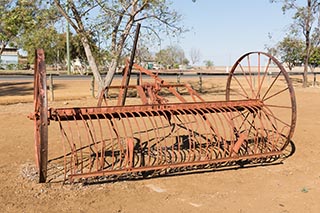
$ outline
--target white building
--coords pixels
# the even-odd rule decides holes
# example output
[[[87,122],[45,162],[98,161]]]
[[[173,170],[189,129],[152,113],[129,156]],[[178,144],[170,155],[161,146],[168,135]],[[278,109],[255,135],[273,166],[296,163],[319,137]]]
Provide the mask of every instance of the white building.
[[[1,68],[5,69],[9,66],[7,65],[12,65],[17,66],[18,64],[18,49],[15,47],[6,47],[0,56],[0,67],[3,67]]]

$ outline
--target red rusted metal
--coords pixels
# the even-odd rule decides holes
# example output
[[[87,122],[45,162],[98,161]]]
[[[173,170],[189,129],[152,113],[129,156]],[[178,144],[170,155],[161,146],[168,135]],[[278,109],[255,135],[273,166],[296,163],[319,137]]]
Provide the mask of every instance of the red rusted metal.
[[[48,118],[47,91],[46,80],[45,57],[44,52],[41,48],[35,51],[36,59],[35,57],[34,80],[34,110],[33,114],[28,117],[34,120],[34,126],[35,148],[35,152],[36,164],[38,168],[39,178],[39,182],[41,183],[46,181],[47,172],[48,150]]]
[[[226,101],[235,100],[258,99],[263,102],[268,113],[268,117],[272,117],[277,121],[273,124],[278,129],[286,128],[289,132],[286,132],[287,137],[287,141],[283,148],[284,149],[289,143],[293,135],[295,129],[297,116],[297,110],[294,90],[289,76],[285,69],[278,60],[269,54],[261,52],[250,52],[239,58],[232,68],[227,81],[226,92]],[[236,74],[240,74],[245,77],[245,81],[240,82]],[[257,62],[257,66],[251,66],[253,62]],[[276,69],[271,70],[272,63]],[[267,78],[272,78],[269,76],[275,76],[267,82]],[[253,78],[257,78],[257,83],[255,83]],[[262,60],[266,65],[262,67]],[[278,98],[277,102],[273,101]],[[279,101],[279,97],[281,97],[281,101]],[[247,91],[250,91],[249,95]],[[264,68],[264,70],[260,69]]]
[[[45,85],[45,80],[37,70],[35,74],[35,111],[32,116],[36,122],[36,144],[47,137],[47,119],[58,123],[61,134],[63,152],[55,158],[51,159],[48,166],[49,176],[53,178],[73,181],[77,179],[99,178],[108,179],[146,177],[163,174],[187,172],[194,169],[215,169],[220,167],[241,165],[245,162],[258,163],[268,163],[273,162],[281,156],[292,137],[296,121],[296,109],[294,93],[290,79],[281,64],[273,57],[264,53],[257,52],[246,54],[239,59],[232,68],[227,82],[226,95],[226,101],[206,101],[188,85],[181,84],[177,85],[167,83],[158,76],[136,64],[131,64],[134,69],[152,78],[153,82],[145,82],[141,81],[139,85],[128,85],[126,72],[121,85],[107,88],[119,89],[118,101],[114,107],[109,105],[105,90],[101,93],[97,107],[59,108],[47,108],[45,104],[38,105],[46,100],[45,92],[39,92]],[[135,89],[141,101],[139,105],[123,105],[128,89]],[[164,88],[177,101],[173,104],[160,94]],[[37,148],[38,161],[43,163],[45,152],[38,152],[43,148]],[[185,96],[177,92],[176,87],[182,87],[188,92]],[[124,70],[128,70],[129,62]],[[107,106],[101,106],[104,101]],[[46,173],[41,170],[44,177]]]

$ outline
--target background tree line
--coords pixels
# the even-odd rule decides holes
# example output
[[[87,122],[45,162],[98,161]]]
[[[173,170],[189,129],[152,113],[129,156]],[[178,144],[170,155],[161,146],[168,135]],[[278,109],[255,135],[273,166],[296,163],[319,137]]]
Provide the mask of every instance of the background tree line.
[[[32,54],[35,48],[45,48],[47,64],[64,63],[65,57],[65,50],[66,34],[58,30],[58,25],[62,22],[70,24],[72,33],[70,43],[72,58],[78,57],[87,61],[95,78],[99,84],[99,88],[102,89],[110,85],[115,72],[122,62],[123,58],[129,55],[136,25],[141,22],[142,26],[137,61],[141,61],[145,58],[151,58],[149,49],[159,43],[164,36],[177,37],[188,30],[183,26],[181,15],[171,8],[172,0],[127,0],[123,1],[105,0],[36,0],[32,1],[24,0],[1,0],[0,5],[0,54],[7,45],[13,44],[24,51],[28,52],[29,62],[32,63]],[[304,85],[307,86],[307,76],[308,68],[319,66],[319,51],[320,35],[319,8],[320,2],[316,0],[306,0],[302,1],[290,0],[270,0],[271,3],[281,3],[283,12],[293,11],[291,30],[288,35],[274,47],[268,48],[270,52],[277,54],[283,62],[288,64],[289,70],[298,65],[304,65]],[[182,49],[178,46],[170,46],[157,52],[154,60],[166,67],[175,67],[179,64],[189,64]],[[192,65],[199,60],[199,50],[191,50],[190,55]],[[105,77],[101,75],[101,67],[106,67],[107,73]],[[214,63],[210,60],[207,66]]]

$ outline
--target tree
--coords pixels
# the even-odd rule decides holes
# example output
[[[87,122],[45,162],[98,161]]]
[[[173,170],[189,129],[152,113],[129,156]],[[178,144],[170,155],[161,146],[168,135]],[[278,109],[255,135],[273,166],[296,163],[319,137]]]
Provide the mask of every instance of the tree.
[[[198,62],[200,61],[200,50],[198,49],[192,48],[190,51],[190,56],[191,62],[193,65]]]
[[[214,64],[213,61],[209,60],[205,60],[204,62],[205,66],[209,69],[213,67]]]
[[[114,74],[120,62],[124,47],[127,44],[132,32],[133,27],[139,22],[143,22],[144,29],[150,33],[158,35],[159,33],[166,32],[171,35],[183,32],[182,28],[178,26],[180,20],[180,16],[176,11],[169,9],[170,2],[166,0],[145,0],[141,1],[137,0],[115,1],[87,0],[81,0],[77,1],[69,0],[66,3],[61,0],[53,0],[60,12],[80,37],[90,66],[95,78],[99,83],[100,89],[107,87],[111,84]],[[109,53],[111,57],[111,61],[108,72],[104,80],[101,77],[94,57],[92,53],[92,48],[89,40],[92,31],[100,31],[106,35],[106,39],[110,41]],[[66,7],[70,8],[71,12],[69,13]]]
[[[185,55],[183,49],[182,49],[178,46],[169,46],[165,49],[161,50],[157,53],[156,54],[156,62],[168,68],[178,68],[179,66],[179,64],[183,64],[184,63]]]
[[[279,42],[276,48],[277,49],[277,53],[280,57],[281,61],[287,64],[287,65],[290,71],[293,67],[297,65],[301,65],[303,62],[304,52],[303,50],[305,49],[303,41],[299,39],[287,36],[282,40],[284,41]]]
[[[38,1],[13,0],[2,0],[0,3],[0,12],[1,10],[0,19],[0,55],[8,44],[13,43],[16,37],[21,35],[27,31],[28,29],[32,29],[35,24],[34,18],[37,11],[37,6]]]
[[[152,56],[152,55],[149,50],[149,48],[140,42],[139,43],[136,51],[135,60],[135,61],[139,63],[147,61],[151,61],[153,57]]]
[[[307,88],[307,76],[309,59],[312,52],[312,46],[316,47],[319,45],[320,39],[319,30],[318,26],[314,26],[315,22],[319,17],[319,12],[320,2],[317,0],[306,0],[306,6],[300,6],[296,0],[271,0],[271,2],[282,2],[282,9],[284,13],[289,10],[294,10],[295,12],[293,17],[294,23],[292,26],[296,32],[302,32],[305,41],[304,58],[304,65],[303,86]],[[319,19],[318,22],[319,24]]]
[[[312,70],[313,71],[315,67],[319,67],[320,65],[320,48],[318,47],[316,48],[314,48],[314,50],[310,56],[309,63],[310,66]]]

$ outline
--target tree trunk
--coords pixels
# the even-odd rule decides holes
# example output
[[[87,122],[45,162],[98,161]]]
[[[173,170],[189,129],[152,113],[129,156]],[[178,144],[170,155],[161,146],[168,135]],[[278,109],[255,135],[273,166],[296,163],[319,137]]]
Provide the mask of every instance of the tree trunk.
[[[106,76],[104,80],[104,88],[106,88],[110,86],[112,81],[118,65],[117,60],[118,59],[112,59],[111,63],[110,63],[108,71]]]
[[[92,71],[96,81],[98,82],[98,93],[99,95],[101,91],[104,87],[104,83],[103,82],[100,74],[95,60],[92,53],[88,40],[86,36],[82,36],[82,39],[81,39],[85,52],[89,65]]]
[[[7,45],[3,42],[1,45],[0,50],[0,56],[2,54],[6,46]]]
[[[305,64],[304,65],[303,80],[303,87],[307,87],[308,85],[308,81],[307,77],[308,71],[308,57],[306,57]]]
[[[303,79],[303,87],[307,87],[308,83],[307,76],[308,69],[308,65],[310,54],[311,47],[310,38],[310,33],[311,29],[310,25],[311,13],[311,0],[308,0],[307,4],[307,8],[308,12],[307,17],[305,29],[305,39],[306,45],[304,66]]]

